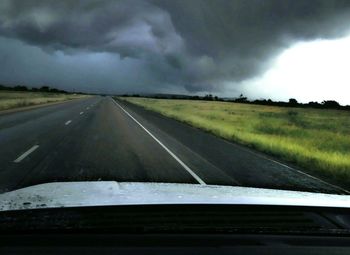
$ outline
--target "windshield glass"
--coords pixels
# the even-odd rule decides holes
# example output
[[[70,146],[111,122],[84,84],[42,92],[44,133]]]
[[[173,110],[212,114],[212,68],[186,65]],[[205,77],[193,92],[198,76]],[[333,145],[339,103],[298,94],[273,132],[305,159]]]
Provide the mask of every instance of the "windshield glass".
[[[287,203],[304,193],[301,205],[327,203],[323,194],[307,195],[303,192],[350,195],[350,46],[350,1],[316,1],[274,0],[258,1],[186,0],[65,1],[8,0],[0,1],[0,210],[15,209],[14,202],[17,198],[24,207],[34,203],[38,206],[92,205],[128,203],[195,202],[250,203],[260,204]],[[331,202],[340,197],[325,196]]]

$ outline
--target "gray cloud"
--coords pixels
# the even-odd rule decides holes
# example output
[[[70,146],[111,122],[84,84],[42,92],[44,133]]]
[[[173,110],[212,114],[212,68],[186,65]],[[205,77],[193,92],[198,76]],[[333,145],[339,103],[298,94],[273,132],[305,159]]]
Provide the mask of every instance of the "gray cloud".
[[[7,2],[0,12],[1,33],[6,36],[18,38],[31,44],[40,46],[49,50],[76,50],[106,52],[113,52],[123,56],[138,57],[145,53],[171,53],[181,46],[181,38],[176,36],[169,15],[165,12],[143,1],[136,1],[132,0],[126,1],[14,1]]]
[[[319,38],[336,38],[349,31],[350,9],[350,1],[313,0],[309,1],[289,0],[282,1],[276,0],[227,1],[223,0],[161,0],[93,1],[59,1],[5,0],[0,2],[0,31],[2,51],[13,51],[2,58],[4,64],[9,63],[23,67],[20,59],[26,55],[17,53],[23,50],[31,51],[35,50],[25,44],[37,47],[35,51],[43,50],[38,57],[34,57],[37,66],[50,66],[44,78],[33,75],[36,71],[29,68],[20,69],[21,74],[16,77],[23,77],[22,83],[26,82],[25,78],[32,77],[32,83],[44,80],[47,83],[57,83],[61,86],[67,87],[89,82],[99,91],[160,91],[185,89],[192,92],[209,91],[220,91],[222,82],[229,81],[241,81],[259,75],[269,67],[269,61],[282,50],[297,41]],[[0,82],[12,80],[2,71],[0,75]],[[14,48],[8,44],[16,42]],[[91,72],[91,68],[98,71]]]
[[[282,50],[294,42],[300,40],[309,40],[317,38],[332,38],[340,36],[349,31],[350,1],[302,1],[298,0],[272,1],[227,1],[223,0],[209,1],[194,0],[190,1],[155,1],[169,12],[176,28],[186,42],[189,51],[196,56],[205,56],[213,62],[208,71],[203,68],[200,77],[195,76],[192,85],[198,83],[199,87],[206,81],[212,84],[221,79],[240,81],[259,74],[269,67],[268,61]]]

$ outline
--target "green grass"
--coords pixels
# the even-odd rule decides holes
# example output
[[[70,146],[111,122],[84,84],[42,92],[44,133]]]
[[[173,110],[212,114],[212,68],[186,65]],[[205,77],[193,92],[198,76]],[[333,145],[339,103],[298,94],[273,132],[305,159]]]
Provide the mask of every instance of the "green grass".
[[[84,95],[78,95],[68,94],[56,93],[34,92],[26,92],[4,91],[0,91],[0,111],[15,108],[29,106],[49,103],[62,101],[85,97]]]
[[[134,98],[120,98],[130,102],[202,129],[229,140],[237,142],[278,157],[313,172],[345,182],[350,184],[350,112],[338,110],[310,109],[254,105],[234,103],[201,101]]]

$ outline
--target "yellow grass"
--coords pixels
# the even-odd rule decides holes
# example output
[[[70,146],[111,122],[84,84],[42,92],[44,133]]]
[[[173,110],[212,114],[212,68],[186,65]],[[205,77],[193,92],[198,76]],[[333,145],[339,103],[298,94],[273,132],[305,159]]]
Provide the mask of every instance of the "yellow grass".
[[[310,109],[254,105],[234,103],[185,100],[152,99],[140,98],[121,98],[146,108],[197,127],[229,140],[241,143],[267,153],[277,156],[282,159],[296,164],[306,169],[350,183],[350,112],[338,110]]]
[[[83,95],[66,94],[58,93],[36,92],[30,92],[0,91],[0,111],[15,108],[28,106],[35,105],[57,102],[85,97],[87,96]]]

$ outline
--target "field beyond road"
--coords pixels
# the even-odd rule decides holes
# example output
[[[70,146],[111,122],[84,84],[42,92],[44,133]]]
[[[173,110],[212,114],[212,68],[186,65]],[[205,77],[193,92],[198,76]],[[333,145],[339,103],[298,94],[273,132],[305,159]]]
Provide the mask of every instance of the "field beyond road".
[[[123,97],[121,99],[160,113],[167,116],[212,133],[223,138],[246,145],[294,164],[314,173],[349,184],[350,180],[350,111],[303,108],[295,108],[257,105],[224,102],[206,101],[158,99]]]
[[[85,95],[73,94],[55,93],[49,92],[45,92],[9,91],[0,91],[0,111],[10,109],[21,107],[50,103],[57,102],[85,97]]]

